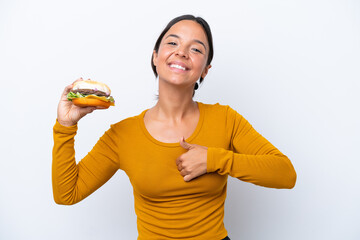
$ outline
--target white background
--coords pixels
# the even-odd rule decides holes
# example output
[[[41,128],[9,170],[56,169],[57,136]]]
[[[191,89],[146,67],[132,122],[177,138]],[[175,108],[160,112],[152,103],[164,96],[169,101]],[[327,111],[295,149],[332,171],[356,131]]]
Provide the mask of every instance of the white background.
[[[76,155],[79,160],[89,151],[110,124],[137,114],[155,104],[155,81],[150,65],[150,57],[157,37],[168,22],[176,16],[188,13],[205,18],[213,30],[215,54],[210,72],[196,95],[195,100],[207,103],[228,104],[249,120],[258,131],[291,159],[298,175],[297,184],[293,190],[268,189],[229,178],[225,223],[231,239],[300,239],[360,239],[359,217],[360,213],[359,112],[360,68],[360,0],[308,0],[288,1],[284,0],[192,1],[96,1],[0,0],[0,72],[1,90],[0,233],[0,239],[52,240],[61,239],[73,240],[84,239],[136,239],[137,233],[131,185],[125,173],[120,171],[105,185],[85,200],[73,206],[57,206],[52,199],[51,174],[52,128],[56,118],[56,107],[64,87],[79,77],[90,78],[107,83],[111,88],[116,99],[116,106],[104,111],[95,112],[80,121],[76,144]]]

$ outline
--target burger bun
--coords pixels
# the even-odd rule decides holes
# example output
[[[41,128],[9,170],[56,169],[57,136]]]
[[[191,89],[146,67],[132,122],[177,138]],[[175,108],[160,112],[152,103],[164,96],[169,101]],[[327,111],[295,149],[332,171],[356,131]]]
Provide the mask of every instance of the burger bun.
[[[78,81],[73,84],[73,91],[78,90],[82,91],[81,90],[83,89],[100,91],[107,95],[108,96],[110,96],[111,92],[110,88],[105,84],[101,82],[90,80],[81,80],[83,81]]]
[[[111,105],[111,103],[110,102],[106,102],[98,99],[89,98],[83,97],[85,98],[76,98],[72,100],[73,104],[79,107],[96,107],[99,109],[106,109],[110,107]]]

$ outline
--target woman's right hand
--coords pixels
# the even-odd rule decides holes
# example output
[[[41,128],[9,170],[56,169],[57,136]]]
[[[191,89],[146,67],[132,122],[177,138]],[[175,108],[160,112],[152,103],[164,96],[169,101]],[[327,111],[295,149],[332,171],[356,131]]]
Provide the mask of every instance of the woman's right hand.
[[[84,79],[80,78],[79,78],[70,85],[67,86],[64,90],[61,97],[60,101],[58,105],[57,114],[57,119],[60,124],[64,126],[72,126],[76,124],[81,118],[97,109],[96,107],[79,107],[75,105],[70,101],[67,99],[67,95],[71,90],[73,88],[73,84],[78,81],[82,81]]]

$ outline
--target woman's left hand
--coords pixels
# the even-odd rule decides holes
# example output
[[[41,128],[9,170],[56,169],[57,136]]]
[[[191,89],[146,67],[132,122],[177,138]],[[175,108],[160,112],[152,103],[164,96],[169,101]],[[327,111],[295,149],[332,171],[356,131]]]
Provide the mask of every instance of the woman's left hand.
[[[176,161],[176,164],[180,173],[184,178],[184,181],[189,181],[193,179],[206,173],[207,171],[207,147],[202,146],[194,144],[186,143],[184,137],[180,140],[180,144],[184,149],[188,150],[187,152],[179,156]]]

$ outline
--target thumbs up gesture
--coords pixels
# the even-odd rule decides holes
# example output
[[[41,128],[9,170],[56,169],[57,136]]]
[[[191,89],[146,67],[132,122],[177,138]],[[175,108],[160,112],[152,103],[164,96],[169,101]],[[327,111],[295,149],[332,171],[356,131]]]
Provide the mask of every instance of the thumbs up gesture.
[[[189,151],[179,156],[176,161],[176,164],[180,173],[184,177],[184,181],[189,181],[193,179],[206,173],[207,171],[207,147],[202,146],[194,144],[187,143],[183,136],[179,144],[185,149]]]

